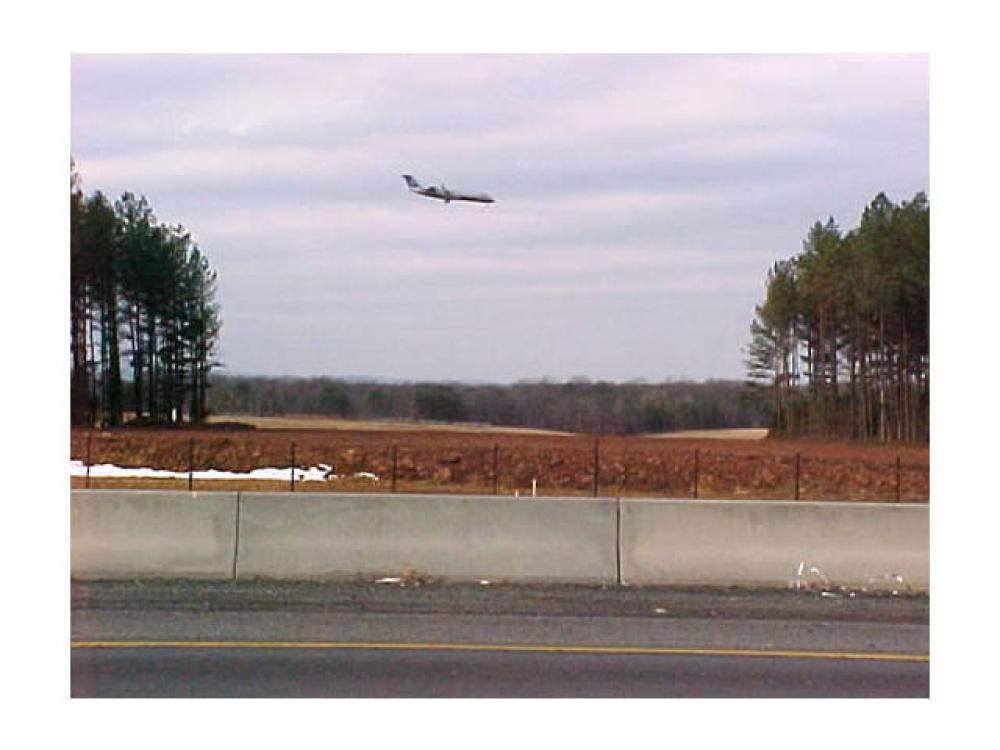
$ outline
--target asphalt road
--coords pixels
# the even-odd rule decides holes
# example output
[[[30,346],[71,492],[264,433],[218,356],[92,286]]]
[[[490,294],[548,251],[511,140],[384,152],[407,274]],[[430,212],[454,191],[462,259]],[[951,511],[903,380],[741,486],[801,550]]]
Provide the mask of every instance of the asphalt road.
[[[927,697],[929,692],[929,600],[924,596],[873,596],[858,592],[810,592],[551,586],[341,583],[106,582],[73,584],[71,608],[71,694],[75,697]]]

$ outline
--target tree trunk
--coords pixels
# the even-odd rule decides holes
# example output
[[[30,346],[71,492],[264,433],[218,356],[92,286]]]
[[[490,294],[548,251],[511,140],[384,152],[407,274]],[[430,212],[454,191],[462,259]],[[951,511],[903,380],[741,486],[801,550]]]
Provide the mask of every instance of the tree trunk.
[[[117,301],[113,292],[106,301],[107,333],[108,337],[106,350],[108,358],[107,369],[108,385],[107,420],[109,425],[116,426],[120,424],[122,419],[122,391],[118,332]]]

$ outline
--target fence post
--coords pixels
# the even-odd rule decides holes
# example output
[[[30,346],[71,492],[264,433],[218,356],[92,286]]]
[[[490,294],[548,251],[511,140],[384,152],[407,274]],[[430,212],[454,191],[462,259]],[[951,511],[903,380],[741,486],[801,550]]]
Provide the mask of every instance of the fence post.
[[[493,457],[492,480],[492,495],[498,495],[498,470],[499,464],[498,460],[499,450],[499,446],[496,442],[493,447]]]
[[[294,492],[295,490],[295,442],[293,441],[291,442],[290,453],[291,487],[291,491]]]
[[[593,496],[597,498],[599,491],[599,438],[595,437],[594,444],[594,462],[593,485]]]
[[[693,482],[693,495],[694,499],[698,499],[699,471],[699,449],[695,449],[694,473]]]
[[[796,452],[795,457],[795,487],[794,500],[800,500],[800,469],[801,459],[800,452]]]
[[[668,460],[664,455],[663,462],[663,472],[662,470],[663,484],[662,491],[665,496],[669,497],[669,465]],[[652,490],[650,494],[654,494]]]
[[[896,456],[896,502],[898,503],[903,490],[902,484],[902,467],[900,464],[899,456]]]
[[[397,488],[397,466],[398,444],[394,442],[392,445],[391,458],[391,492],[396,494]]]
[[[90,477],[91,455],[91,450],[92,430],[88,432],[86,446],[86,474],[85,487],[89,489],[90,487]]]
[[[194,446],[195,439],[191,438],[189,444],[189,461],[188,484],[188,490],[193,492],[193,468]]]

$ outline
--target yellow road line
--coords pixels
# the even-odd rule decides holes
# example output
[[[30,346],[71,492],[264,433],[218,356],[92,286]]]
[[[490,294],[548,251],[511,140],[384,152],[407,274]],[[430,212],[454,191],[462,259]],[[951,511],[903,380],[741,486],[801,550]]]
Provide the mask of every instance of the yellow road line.
[[[929,655],[844,652],[662,647],[546,645],[506,644],[334,642],[237,641],[71,641],[71,649],[140,649],[201,648],[224,649],[319,649],[336,650],[340,649],[460,651],[546,653],[663,655],[726,656],[864,660],[914,662],[929,662]]]

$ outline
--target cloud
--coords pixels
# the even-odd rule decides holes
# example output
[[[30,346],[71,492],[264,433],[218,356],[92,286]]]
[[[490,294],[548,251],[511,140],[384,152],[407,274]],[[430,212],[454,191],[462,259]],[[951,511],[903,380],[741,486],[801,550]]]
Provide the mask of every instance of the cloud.
[[[928,61],[926,55],[447,55],[115,56],[75,55],[72,59],[72,147],[87,190],[146,193],[162,220],[185,224],[219,270],[226,353],[232,367],[261,360],[248,341],[266,349],[289,332],[281,321],[320,321],[365,329],[375,317],[395,320],[418,308],[430,326],[435,303],[463,311],[446,325],[461,331],[470,304],[495,324],[498,340],[514,340],[502,316],[590,316],[579,305],[613,305],[680,297],[698,314],[664,354],[663,368],[682,369],[684,361],[718,362],[717,375],[740,377],[737,354],[713,351],[703,330],[727,330],[727,348],[745,328],[765,270],[774,259],[794,254],[809,224],[832,214],[847,227],[876,192],[885,190],[898,200],[928,187]],[[433,183],[489,192],[499,199],[493,206],[445,205],[408,194],[399,175],[405,171]],[[310,363],[356,361],[356,370],[376,374],[385,363],[353,337],[342,352],[310,356]],[[577,356],[563,346],[550,348],[596,378],[607,368],[600,351],[621,343],[602,339]],[[628,329],[650,325],[637,307],[614,317],[619,337],[631,340]],[[443,349],[426,355],[459,364],[467,360]],[[645,357],[634,376],[649,376],[650,360]],[[385,375],[408,376],[401,360]]]
[[[255,59],[215,56],[171,63],[171,58],[74,57],[74,120],[76,133],[98,131],[111,141],[138,130],[166,148],[127,149],[107,165],[118,175],[211,175],[228,171],[274,176],[275,171],[301,170],[348,170],[364,161],[376,167],[378,154],[412,154],[441,162],[451,153],[456,160],[499,152],[508,160],[516,149],[578,148],[630,140],[656,143],[660,152],[688,151],[724,157],[822,142],[829,119],[909,110],[926,102],[926,80],[912,74],[926,68],[926,58],[889,58],[876,65],[865,57],[804,56],[795,58],[760,56],[663,58],[659,56],[522,56],[335,56]],[[102,73],[110,80],[81,94],[79,88]],[[116,152],[112,141],[104,146],[110,157]],[[218,158],[209,158],[204,151],[222,151]]]

